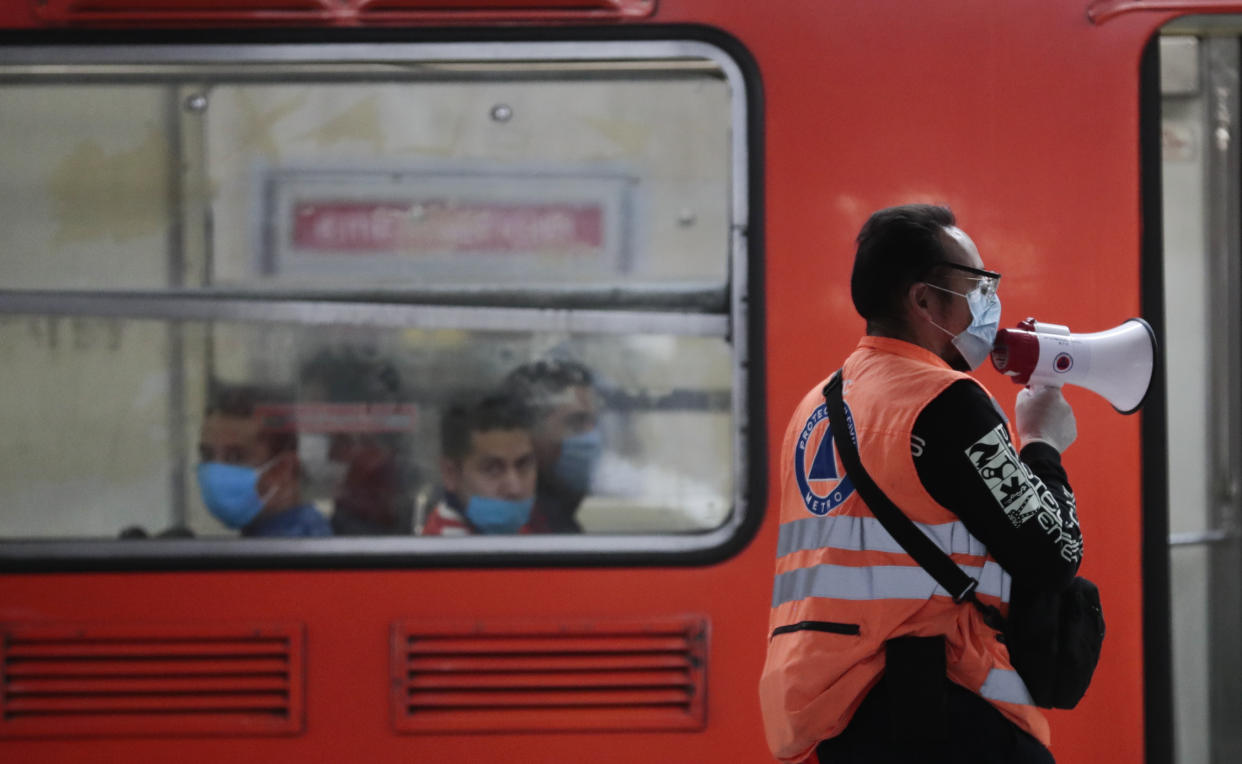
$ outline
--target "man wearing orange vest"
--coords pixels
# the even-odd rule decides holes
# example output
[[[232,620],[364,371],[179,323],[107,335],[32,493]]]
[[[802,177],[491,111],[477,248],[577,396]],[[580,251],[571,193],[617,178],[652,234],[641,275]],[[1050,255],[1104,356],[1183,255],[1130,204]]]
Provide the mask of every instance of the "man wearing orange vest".
[[[835,454],[823,391],[827,378],[805,394],[787,428],[778,469],[781,484],[780,527],[767,659],[759,687],[766,734],[773,754],[782,762],[948,762],[1051,763],[1049,726],[1013,667],[999,635],[970,602],[956,603],[886,530],[863,502]],[[988,357],[1000,318],[999,274],[985,270],[976,247],[946,207],[908,205],[875,212],[860,231],[850,287],[854,305],[867,323],[867,332],[843,365],[843,396],[863,465],[881,491],[978,584],[975,597],[1006,612],[1012,585],[1056,590],[1075,576],[1083,552],[1074,499],[1059,457],[1077,435],[1073,413],[1057,388],[1020,391],[1015,412],[1020,456],[1004,413],[981,384],[967,374]]]

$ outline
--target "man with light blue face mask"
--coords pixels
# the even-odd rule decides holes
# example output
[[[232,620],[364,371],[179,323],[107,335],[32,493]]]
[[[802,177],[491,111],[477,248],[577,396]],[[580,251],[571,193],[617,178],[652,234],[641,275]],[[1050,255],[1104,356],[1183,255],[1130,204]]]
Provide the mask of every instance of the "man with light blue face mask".
[[[531,415],[519,400],[507,395],[500,394],[451,405],[441,418],[441,453],[440,470],[444,497],[431,509],[421,535],[526,534],[535,498],[537,468],[531,432]]]
[[[583,531],[576,517],[583,500],[590,491],[603,451],[603,440],[598,426],[599,406],[592,373],[586,366],[570,360],[542,360],[523,365],[509,372],[502,387],[517,396],[532,412],[534,419],[532,431],[539,472],[536,501],[531,527],[535,532],[576,533]]]
[[[332,535],[329,523],[314,507],[302,501],[296,434],[288,417],[265,414],[265,407],[278,408],[283,396],[251,386],[218,386],[212,393],[205,413],[199,444],[200,461],[196,473],[203,503],[214,517],[225,526],[252,537],[307,537]]]

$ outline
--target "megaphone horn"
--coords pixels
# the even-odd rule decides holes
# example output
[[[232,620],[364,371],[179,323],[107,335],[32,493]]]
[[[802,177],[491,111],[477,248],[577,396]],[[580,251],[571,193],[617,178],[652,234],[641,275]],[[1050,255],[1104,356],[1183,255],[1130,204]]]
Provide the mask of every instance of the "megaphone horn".
[[[1086,388],[1104,397],[1122,414],[1134,413],[1141,407],[1149,388],[1155,365],[1157,344],[1154,332],[1148,323],[1140,318],[1132,318],[1110,330],[1087,334],[1074,334],[1065,326],[1040,322],[1029,317],[1015,328],[998,331],[991,355],[992,364],[998,371],[1011,377],[1015,383],[1036,386],[1061,386],[1069,383]]]

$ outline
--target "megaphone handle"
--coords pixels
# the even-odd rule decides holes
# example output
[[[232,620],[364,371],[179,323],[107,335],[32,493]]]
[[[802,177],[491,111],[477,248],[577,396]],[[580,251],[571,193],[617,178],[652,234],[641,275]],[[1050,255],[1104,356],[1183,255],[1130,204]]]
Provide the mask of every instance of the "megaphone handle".
[[[1019,393],[1015,405],[1015,422],[1018,438],[1023,445],[1035,441],[1042,441],[1062,452],[1077,438],[1077,428],[1072,409],[1060,393],[1061,385],[1049,384],[1029,385]],[[1049,389],[1055,389],[1059,392],[1054,397],[1043,393]]]

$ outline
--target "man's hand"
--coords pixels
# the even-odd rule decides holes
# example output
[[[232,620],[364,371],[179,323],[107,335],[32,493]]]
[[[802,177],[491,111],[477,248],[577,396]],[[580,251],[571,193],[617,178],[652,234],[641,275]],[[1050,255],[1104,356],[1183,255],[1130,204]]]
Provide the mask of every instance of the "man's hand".
[[[1024,388],[1017,395],[1015,410],[1018,436],[1022,446],[1035,442],[1043,442],[1063,453],[1077,437],[1076,421],[1072,409],[1063,396],[1060,387],[1042,387]]]

